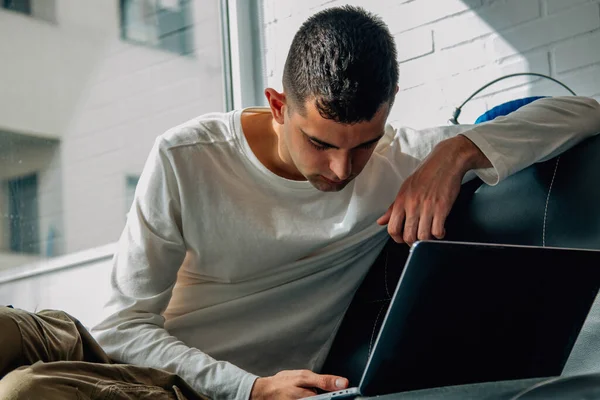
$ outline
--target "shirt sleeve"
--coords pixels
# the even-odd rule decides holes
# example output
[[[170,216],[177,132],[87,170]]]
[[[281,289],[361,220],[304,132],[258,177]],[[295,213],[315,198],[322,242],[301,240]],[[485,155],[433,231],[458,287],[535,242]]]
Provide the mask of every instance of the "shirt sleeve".
[[[394,140],[398,142],[402,152],[421,160],[425,158],[437,143],[461,133],[473,142],[491,162],[491,168],[473,170],[468,176],[478,175],[486,184],[495,185],[507,177],[535,163],[548,160],[572,147],[583,140],[600,132],[600,104],[590,97],[565,97],[543,98],[522,107],[510,114],[479,125],[458,125],[417,130],[406,128],[398,129]]]
[[[95,338],[111,358],[115,361],[166,370],[178,374],[199,393],[216,399],[248,400],[256,376],[245,371],[230,363],[216,360],[199,350],[188,346],[165,330],[163,313],[170,300],[177,277],[177,273],[185,257],[186,249],[182,232],[181,202],[179,196],[178,181],[163,140],[159,137],[150,153],[137,187],[134,203],[129,213],[125,229],[119,241],[113,263],[110,298],[103,311],[101,321],[91,331]]]

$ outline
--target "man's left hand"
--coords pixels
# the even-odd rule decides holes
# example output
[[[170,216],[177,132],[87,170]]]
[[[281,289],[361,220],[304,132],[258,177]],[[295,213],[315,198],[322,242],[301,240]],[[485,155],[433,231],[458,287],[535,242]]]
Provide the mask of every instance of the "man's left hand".
[[[479,149],[468,139],[463,134],[439,143],[428,156],[402,185],[394,202],[383,216],[378,219],[377,223],[381,225],[388,225],[388,232],[396,242],[411,245],[418,240],[441,239],[445,236],[445,221],[459,193],[462,180],[467,171],[476,168],[484,168],[491,167],[491,163]]]

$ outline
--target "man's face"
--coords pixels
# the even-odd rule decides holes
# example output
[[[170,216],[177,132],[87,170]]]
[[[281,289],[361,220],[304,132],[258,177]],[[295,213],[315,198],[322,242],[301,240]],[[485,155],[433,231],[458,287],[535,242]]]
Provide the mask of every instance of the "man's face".
[[[389,103],[382,105],[372,120],[349,125],[336,122],[332,120],[323,118],[318,111],[313,101],[307,101],[304,116],[286,107],[283,131],[283,140],[281,144],[280,153],[291,160],[301,174],[318,190],[328,192],[340,191],[361,172],[370,158],[379,139],[383,136],[389,109]]]

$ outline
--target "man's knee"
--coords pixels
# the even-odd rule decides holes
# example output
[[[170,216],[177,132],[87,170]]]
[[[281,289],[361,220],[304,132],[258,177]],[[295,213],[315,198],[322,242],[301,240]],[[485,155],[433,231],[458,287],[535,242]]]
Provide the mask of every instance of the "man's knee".
[[[60,374],[60,368],[53,368],[58,364],[38,362],[32,365],[21,367],[7,374],[4,378],[0,380],[0,400],[32,400],[36,399],[53,400],[76,400],[88,397],[81,396],[76,382],[71,377],[65,376]]]
[[[2,343],[2,356],[0,356],[0,380],[6,374],[24,363],[22,351],[22,339],[20,330],[17,322],[14,317],[15,311],[7,307],[0,307],[0,343]]]
[[[17,311],[11,308],[7,307],[0,306],[0,342],[3,343],[3,349],[12,346],[16,346],[20,347],[21,336],[16,319],[16,315]]]
[[[3,378],[0,381],[0,399],[7,400],[41,399],[45,398],[42,391],[43,390],[43,386],[39,384],[38,379],[31,367],[22,367],[9,373]]]

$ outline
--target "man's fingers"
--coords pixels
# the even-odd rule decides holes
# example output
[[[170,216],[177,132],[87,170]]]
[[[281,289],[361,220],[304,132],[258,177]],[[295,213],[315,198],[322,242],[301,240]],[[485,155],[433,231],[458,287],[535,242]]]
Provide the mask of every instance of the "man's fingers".
[[[402,204],[395,203],[395,207],[389,220],[388,227],[388,232],[395,242],[399,243],[403,243],[403,235],[405,220],[405,211]]]
[[[329,375],[322,375],[309,371],[304,371],[299,377],[297,384],[297,386],[302,387],[310,388],[314,387],[319,388],[326,391],[334,391],[344,389],[348,387],[348,379],[339,376]]]
[[[417,239],[417,232],[419,225],[419,220],[420,218],[419,211],[409,214],[407,213],[404,226],[403,239],[404,242],[411,246]]]
[[[420,216],[417,233],[417,240],[427,240],[431,239],[432,230],[432,226],[433,216],[429,210],[423,210]]]
[[[385,225],[389,223],[390,218],[392,214],[394,203],[392,203],[388,208],[385,214],[378,219],[377,222],[380,225]]]
[[[318,384],[315,386],[326,391],[335,391],[347,388],[348,386],[348,379],[337,376],[329,375],[318,375]]]
[[[432,225],[432,232],[431,230],[432,235],[438,239],[442,239],[444,238],[446,233],[444,225],[447,217],[447,213],[440,213],[435,215],[434,214]]]

